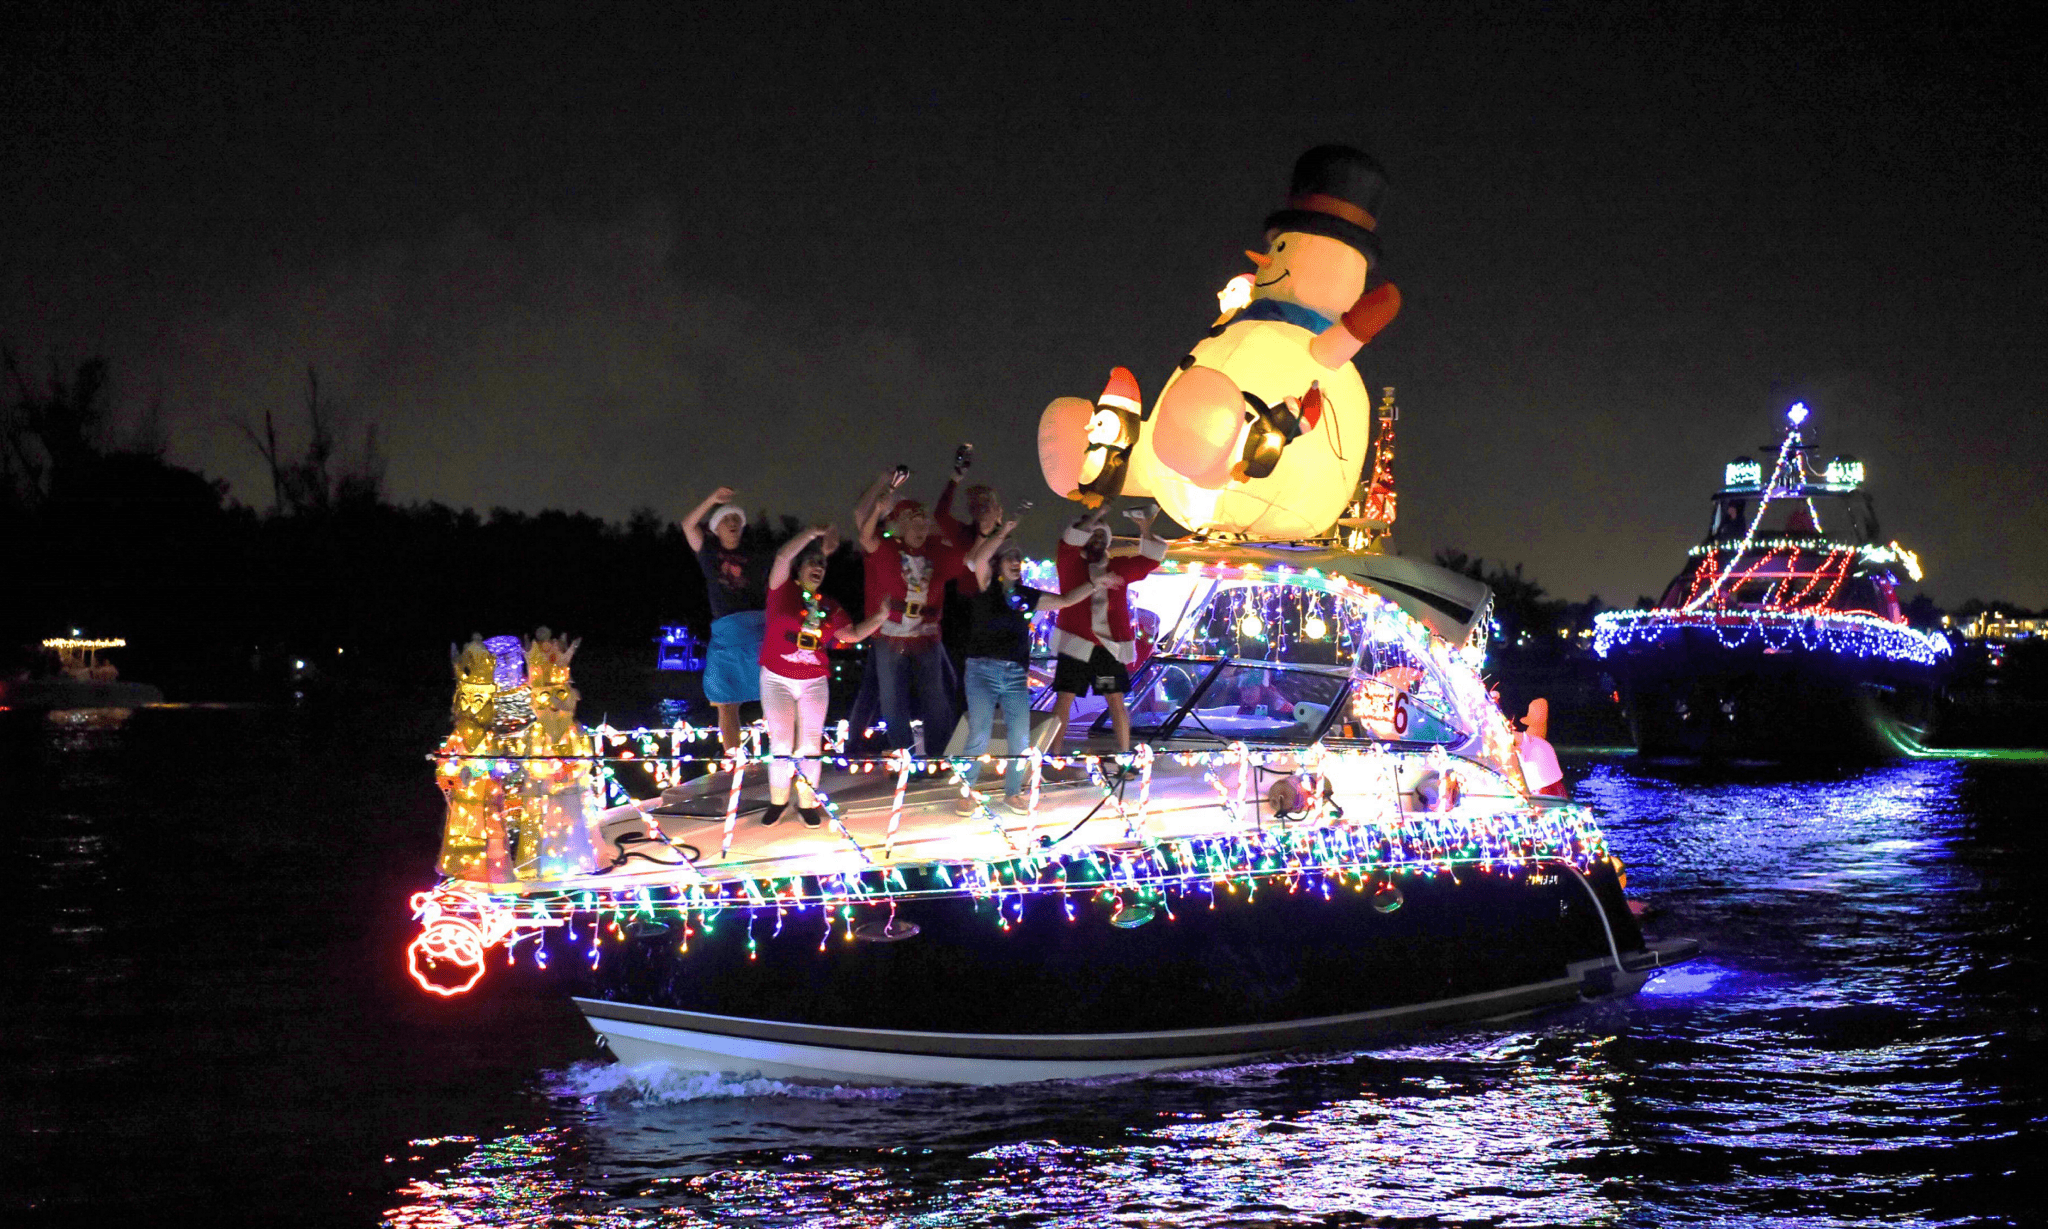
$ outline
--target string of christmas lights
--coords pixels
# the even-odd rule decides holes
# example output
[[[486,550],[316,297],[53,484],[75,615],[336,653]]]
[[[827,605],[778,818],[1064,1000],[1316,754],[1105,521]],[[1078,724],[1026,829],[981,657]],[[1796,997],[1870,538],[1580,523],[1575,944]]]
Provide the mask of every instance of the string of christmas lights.
[[[496,852],[413,901],[423,931],[407,952],[413,975],[436,993],[458,993],[480,976],[485,954],[502,948],[507,962],[530,939],[535,961],[545,964],[556,933],[597,963],[605,943],[659,931],[679,934],[681,949],[737,910],[752,925],[815,910],[829,939],[836,921],[853,937],[856,912],[921,899],[952,897],[995,903],[994,921],[1006,931],[1023,920],[1025,897],[1050,894],[1068,919],[1091,896],[1111,905],[1114,925],[1138,925],[1181,900],[1271,889],[1332,891],[1395,874],[1523,873],[1547,860],[1585,867],[1608,853],[1596,825],[1579,808],[1540,804],[1527,798],[1511,733],[1482,681],[1484,630],[1451,645],[1395,604],[1344,576],[1288,566],[1169,562],[1153,576],[1170,582],[1154,599],[1170,656],[1256,672],[1320,659],[1326,644],[1335,706],[1346,683],[1383,683],[1414,703],[1439,702],[1458,719],[1415,728],[1395,744],[1227,746],[1163,751],[1144,744],[1128,754],[942,756],[912,753],[856,754],[846,722],[839,723],[817,760],[855,776],[885,774],[889,832],[873,846],[861,846],[828,793],[815,795],[846,848],[842,871],[775,878],[744,875],[740,865],[670,863],[593,888],[592,874],[528,877],[528,869]],[[749,727],[737,748],[722,749],[716,729],[678,723],[628,730],[602,725],[542,746],[493,739],[451,740],[434,759],[451,800],[464,799],[504,846],[508,827],[524,843],[521,791],[540,778],[580,788],[595,843],[602,796],[615,806],[635,801],[617,774],[643,771],[664,790],[712,768],[731,772],[721,850],[730,851],[743,771],[781,758],[766,752],[759,727]],[[896,840],[909,779],[942,775],[963,792],[1007,852],[995,859],[896,862]],[[1168,837],[1152,830],[1155,767],[1206,776],[1215,784],[1218,822],[1200,836]],[[1006,765],[1017,759],[1031,767],[1030,827],[1010,831],[962,779],[968,764]],[[1072,811],[1082,819],[1057,837],[1037,835],[1041,769],[1084,768],[1101,800]],[[1260,773],[1294,778],[1287,805],[1261,817]],[[1082,836],[1086,819],[1098,813],[1114,826]],[[1424,754],[1418,735],[1438,743]]]
[[[437,995],[459,994],[477,984],[489,949],[503,945],[509,963],[519,943],[535,939],[535,962],[547,965],[546,934],[559,931],[569,944],[589,933],[586,957],[595,968],[603,945],[667,932],[680,938],[679,952],[735,914],[747,928],[750,959],[755,954],[754,925],[771,919],[778,935],[786,923],[815,909],[824,929],[821,948],[841,922],[846,942],[856,940],[857,910],[887,908],[892,923],[899,903],[950,897],[994,905],[991,922],[1007,932],[1023,922],[1025,897],[1056,897],[1068,922],[1078,921],[1074,901],[1093,898],[1111,909],[1112,924],[1141,924],[1155,907],[1173,921],[1173,905],[1243,893],[1248,901],[1262,888],[1321,895],[1383,887],[1396,875],[1526,874],[1561,862],[1583,873],[1603,859],[1620,869],[1592,818],[1577,806],[1563,804],[1497,816],[1394,810],[1337,821],[1325,805],[1311,822],[1237,830],[1212,836],[1149,842],[1135,847],[1027,851],[997,860],[944,860],[912,866],[863,867],[827,874],[750,877],[508,893],[454,880],[412,898],[412,912],[424,929],[407,950],[408,969],[419,984]],[[1227,753],[1242,765],[1250,757],[1235,747]]]
[[[1708,630],[1725,649],[1752,646],[1769,650],[1799,649],[1933,665],[1952,651],[1946,637],[1858,612],[1760,610],[1756,611],[1691,613],[1671,610],[1605,612],[1595,617],[1594,652],[1606,658],[1619,649],[1639,647],[1684,634],[1689,629]]]

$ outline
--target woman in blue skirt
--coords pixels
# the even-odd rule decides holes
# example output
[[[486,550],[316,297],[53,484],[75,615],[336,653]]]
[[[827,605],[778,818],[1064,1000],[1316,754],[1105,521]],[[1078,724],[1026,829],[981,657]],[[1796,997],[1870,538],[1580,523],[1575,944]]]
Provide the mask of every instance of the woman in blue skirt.
[[[742,544],[747,515],[734,501],[735,492],[729,487],[719,487],[694,508],[683,521],[684,532],[703,573],[713,618],[703,674],[703,690],[718,714],[722,744],[729,752],[740,744],[740,705],[759,701],[759,656],[765,629],[766,577],[772,554]]]

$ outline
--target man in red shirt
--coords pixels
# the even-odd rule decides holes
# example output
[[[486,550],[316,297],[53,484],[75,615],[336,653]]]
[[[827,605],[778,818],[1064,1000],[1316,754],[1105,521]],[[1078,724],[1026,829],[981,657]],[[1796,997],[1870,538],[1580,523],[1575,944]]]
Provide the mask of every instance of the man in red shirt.
[[[1063,592],[1111,573],[1122,579],[1123,585],[1097,588],[1091,599],[1065,608],[1057,614],[1054,647],[1058,657],[1054,676],[1056,732],[1052,744],[1059,747],[1075,698],[1092,690],[1103,696],[1112,718],[1119,752],[1130,751],[1130,723],[1124,697],[1137,656],[1134,624],[1126,587],[1149,575],[1165,556],[1167,542],[1153,533],[1158,508],[1134,516],[1141,530],[1138,554],[1109,557],[1110,532],[1102,522],[1108,506],[1105,502],[1064,531],[1056,556],[1059,585]]]
[[[886,500],[877,500],[865,509],[858,538],[865,557],[865,584],[868,613],[887,613],[873,649],[881,709],[891,747],[912,746],[911,718],[922,719],[926,748],[944,748],[951,734],[952,713],[940,636],[940,605],[946,583],[963,569],[963,552],[933,531],[932,519],[919,501],[902,501],[889,508]],[[887,538],[878,532],[886,509],[889,529]]]

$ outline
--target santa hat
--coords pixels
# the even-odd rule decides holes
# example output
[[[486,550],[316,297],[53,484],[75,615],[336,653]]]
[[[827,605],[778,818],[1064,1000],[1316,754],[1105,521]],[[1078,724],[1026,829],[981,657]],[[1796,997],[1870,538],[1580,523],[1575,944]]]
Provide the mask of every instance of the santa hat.
[[[705,522],[715,531],[721,520],[728,516],[738,516],[742,530],[748,522],[745,510],[735,503],[726,503],[719,506],[713,510]]]
[[[1139,385],[1133,373],[1123,367],[1113,367],[1103,390],[1096,399],[1096,405],[1137,413],[1141,410]]]

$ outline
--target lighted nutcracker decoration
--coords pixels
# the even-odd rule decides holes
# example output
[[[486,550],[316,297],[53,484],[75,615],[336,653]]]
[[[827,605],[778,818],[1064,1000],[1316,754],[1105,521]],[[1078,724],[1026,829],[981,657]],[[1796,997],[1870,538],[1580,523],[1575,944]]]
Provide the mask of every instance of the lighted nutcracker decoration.
[[[1354,496],[1369,463],[1370,398],[1351,359],[1397,315],[1401,297],[1392,282],[1368,286],[1381,258],[1376,225],[1387,177],[1370,155],[1344,145],[1312,148],[1296,162],[1286,205],[1266,218],[1264,250],[1246,252],[1257,269],[1219,295],[1224,314],[1180,362],[1149,413],[1136,423],[1112,412],[1137,399],[1134,379],[1118,368],[1098,402],[1059,397],[1042,414],[1039,438],[1042,470],[1055,493],[1087,502],[1123,495],[1152,496],[1175,521],[1195,532],[1275,542],[1325,537]]]
[[[597,808],[592,805],[592,737],[575,721],[580,695],[571,682],[571,661],[581,642],[553,636],[545,626],[523,644],[534,719],[521,735],[524,755],[523,813],[516,867],[519,877],[559,878],[610,865],[618,852],[604,841],[596,825]]]
[[[439,868],[446,877],[485,882],[508,882],[514,879],[504,815],[507,791],[493,770],[493,757],[512,751],[498,730],[501,673],[499,656],[480,638],[474,638],[459,650],[451,646],[451,659],[456,681],[453,709],[454,728],[439,749],[436,777],[448,804]],[[516,681],[524,688],[523,670]]]

